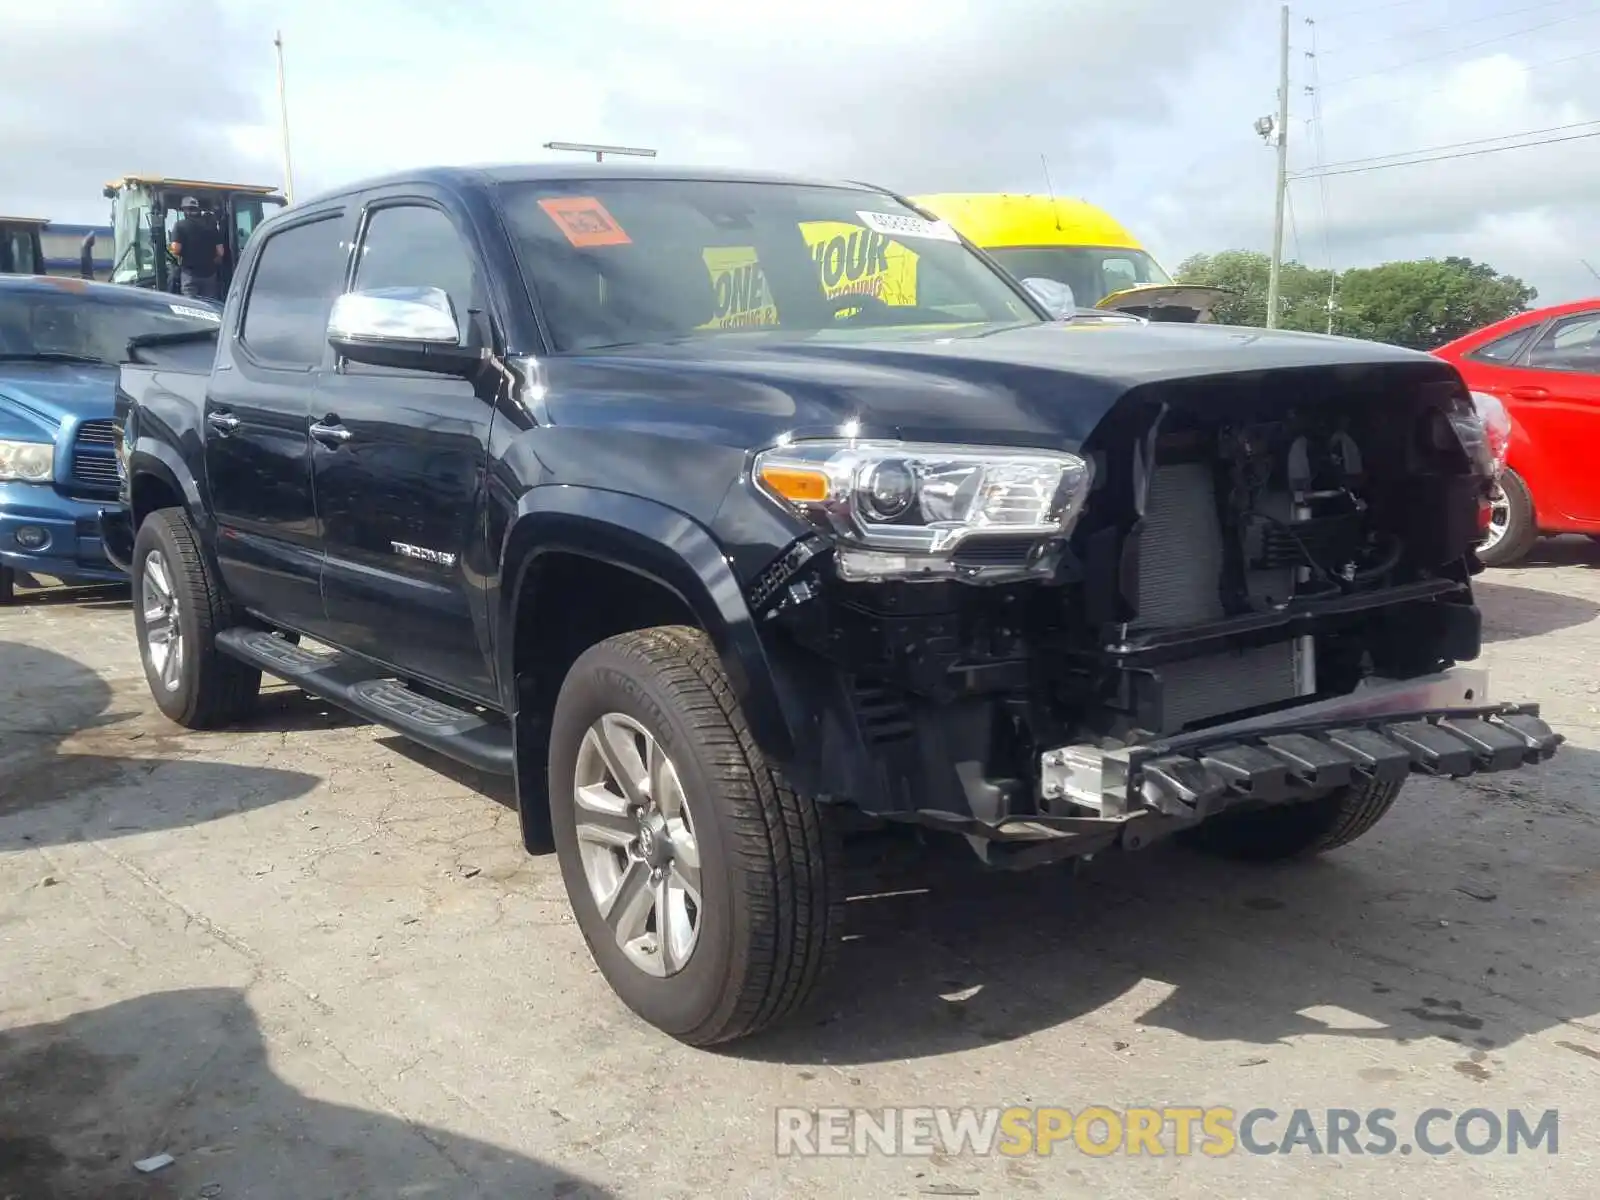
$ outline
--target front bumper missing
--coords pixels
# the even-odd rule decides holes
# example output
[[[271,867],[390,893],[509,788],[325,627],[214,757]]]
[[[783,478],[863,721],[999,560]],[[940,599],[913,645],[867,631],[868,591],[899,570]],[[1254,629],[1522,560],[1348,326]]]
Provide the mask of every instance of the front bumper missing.
[[[1062,815],[1077,814],[1118,821],[1149,813],[1189,824],[1240,804],[1272,804],[1308,799],[1356,782],[1399,782],[1413,772],[1451,777],[1513,769],[1547,760],[1564,739],[1539,718],[1537,704],[1489,704],[1485,672],[1461,668],[1419,680],[1370,682],[1352,694],[1135,746],[1106,750],[1089,745],[1070,745],[1045,752],[1040,759],[1041,812]]]

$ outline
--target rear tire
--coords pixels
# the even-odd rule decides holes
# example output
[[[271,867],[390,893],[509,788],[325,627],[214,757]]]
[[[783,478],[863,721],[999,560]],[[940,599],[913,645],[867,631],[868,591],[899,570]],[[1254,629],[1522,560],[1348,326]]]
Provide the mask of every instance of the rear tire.
[[[10,606],[15,600],[15,573],[13,569],[8,567],[0,567],[0,607]]]
[[[1503,567],[1512,565],[1526,557],[1539,538],[1536,513],[1527,486],[1516,473],[1508,468],[1502,473],[1495,498],[1495,520],[1504,515],[1503,527],[1480,546],[1477,552],[1479,559],[1488,567]]]
[[[1236,860],[1262,862],[1308,857],[1348,844],[1368,832],[1390,810],[1403,784],[1369,782],[1349,785],[1314,800],[1219,816],[1185,832],[1182,840],[1205,853]]]
[[[133,551],[132,589],[136,628],[144,671],[156,704],[170,720],[190,729],[215,728],[243,718],[253,706],[260,688],[260,671],[223,655],[214,645],[215,634],[231,624],[231,606],[219,581],[213,578],[187,515],[181,509],[163,509],[150,514],[138,528]]]
[[[835,950],[840,912],[837,831],[819,804],[794,792],[765,761],[752,739],[714,648],[700,631],[671,625],[626,633],[593,646],[577,659],[563,683],[552,719],[549,780],[556,851],[574,913],[598,967],[620,998],[645,1021],[688,1044],[704,1046],[750,1035],[801,1008],[822,980]]]

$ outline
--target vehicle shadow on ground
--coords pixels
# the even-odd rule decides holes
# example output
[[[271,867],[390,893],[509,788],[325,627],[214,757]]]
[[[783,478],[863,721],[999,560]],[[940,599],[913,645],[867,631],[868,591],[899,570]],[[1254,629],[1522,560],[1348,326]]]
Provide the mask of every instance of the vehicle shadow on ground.
[[[1473,587],[1474,596],[1483,616],[1483,640],[1486,644],[1542,635],[1586,624],[1600,614],[1600,604],[1590,600],[1502,582],[1490,572],[1475,579]]]
[[[420,765],[513,811],[518,808],[514,784],[510,777],[486,773],[431,750],[398,734],[391,734],[377,739],[385,749],[403,756]]]
[[[288,733],[347,728],[369,724],[361,718],[329,702],[305,692],[295,686],[264,676],[262,691],[254,709],[247,717],[230,725],[230,730],[248,733]]]
[[[1567,566],[1591,569],[1600,569],[1600,542],[1585,536],[1576,535],[1541,538],[1524,558],[1516,564],[1516,568],[1534,568]]]
[[[0,850],[63,844],[194,825],[305,795],[320,781],[302,772],[193,759],[183,731],[153,711],[111,711],[112,691],[103,678],[73,658],[36,646],[0,641],[0,830]]]
[[[83,585],[60,585],[40,584],[30,587],[21,584],[19,580],[19,587],[14,596],[13,605],[19,607],[76,606],[88,611],[131,610],[131,593],[129,585],[122,583]]]
[[[1560,768],[1560,779],[1519,774],[1451,783],[1414,780],[1382,825],[1353,846],[1307,862],[1254,867],[1207,858],[1172,843],[1129,855],[1107,854],[1075,874],[1069,865],[1014,874],[986,872],[959,842],[921,859],[861,843],[851,849],[850,894],[835,981],[808,1017],[726,1050],[730,1055],[797,1064],[868,1062],[927,1057],[1021,1038],[1112,1006],[1113,1013],[1080,1027],[1107,1052],[1126,1051],[1140,1027],[1162,1027],[1198,1040],[1270,1045],[1296,1035],[1315,1034],[1399,1043],[1431,1036],[1462,1044],[1464,1057],[1573,1020],[1584,1030],[1576,1054],[1600,1056],[1600,1025],[1582,1025],[1600,1011],[1600,965],[1593,960],[1592,899],[1600,880],[1600,825],[1575,797],[1600,768],[1600,753],[1568,746],[1540,774]]]
[[[0,1196],[126,1198],[250,1197],[254,1200],[302,1200],[307,1197],[430,1197],[603,1198],[611,1193],[557,1168],[498,1147],[393,1116],[320,1100],[300,1092],[274,1072],[257,1017],[242,992],[229,987],[160,992],[49,1022],[0,1032]],[[148,1175],[137,1173],[132,1163],[160,1154],[172,1154],[174,1163]]]

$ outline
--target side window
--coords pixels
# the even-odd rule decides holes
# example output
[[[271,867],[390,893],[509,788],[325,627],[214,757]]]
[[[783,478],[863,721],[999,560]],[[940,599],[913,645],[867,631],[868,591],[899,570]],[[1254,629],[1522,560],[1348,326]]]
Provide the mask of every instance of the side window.
[[[468,309],[481,308],[473,256],[449,217],[436,208],[419,205],[396,205],[372,210],[358,259],[354,286],[359,289],[410,287],[434,287],[444,290],[451,299],[459,331],[464,341],[468,333]]]
[[[1503,365],[1513,362],[1518,356],[1538,326],[1538,321],[1498,338],[1471,352],[1467,357],[1474,360]]]
[[[342,217],[333,216],[273,233],[263,245],[246,301],[240,338],[251,355],[266,363],[292,369],[308,369],[321,364],[326,346],[326,325],[332,301],[340,289],[344,268],[341,238]]]
[[[1537,369],[1576,371],[1590,373],[1600,371],[1600,314],[1590,313],[1566,318],[1553,324],[1534,346],[1529,355],[1528,366]]]

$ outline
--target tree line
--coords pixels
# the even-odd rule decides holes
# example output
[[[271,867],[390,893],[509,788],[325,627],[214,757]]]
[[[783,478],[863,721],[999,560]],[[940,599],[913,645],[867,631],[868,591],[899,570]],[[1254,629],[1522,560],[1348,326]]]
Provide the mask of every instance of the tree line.
[[[1429,350],[1487,324],[1528,309],[1538,292],[1520,279],[1463,256],[1395,262],[1338,273],[1288,261],[1281,266],[1278,323],[1282,329],[1334,333]],[[1178,265],[1178,281],[1222,287],[1234,293],[1214,310],[1218,322],[1261,327],[1266,325],[1269,258],[1265,253],[1231,250],[1213,254],[1196,254]]]

